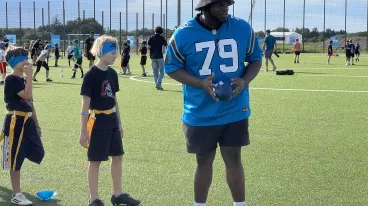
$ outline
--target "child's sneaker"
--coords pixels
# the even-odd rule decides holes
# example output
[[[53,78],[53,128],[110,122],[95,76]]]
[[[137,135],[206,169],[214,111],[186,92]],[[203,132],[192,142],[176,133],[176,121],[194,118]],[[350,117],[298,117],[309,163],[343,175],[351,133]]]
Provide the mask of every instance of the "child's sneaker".
[[[52,82],[52,79],[48,78],[47,77],[46,82]]]
[[[0,84],[4,84],[4,81],[1,81]]]
[[[31,79],[35,82],[37,82],[37,79],[35,78]]]
[[[89,202],[88,206],[104,206],[103,202],[101,200],[97,199],[92,202],[89,201]]]
[[[26,198],[23,193],[17,193],[12,195],[11,203],[19,205],[32,205],[33,203]]]
[[[278,69],[275,67],[273,67],[272,71],[276,71]]]
[[[145,73],[140,76],[142,77],[146,77],[147,75]]]
[[[139,205],[140,203],[140,201],[133,198],[128,194],[126,193],[121,194],[120,196],[116,197],[113,195],[111,199],[111,201],[114,206],[117,205],[123,205],[121,204],[130,205]]]

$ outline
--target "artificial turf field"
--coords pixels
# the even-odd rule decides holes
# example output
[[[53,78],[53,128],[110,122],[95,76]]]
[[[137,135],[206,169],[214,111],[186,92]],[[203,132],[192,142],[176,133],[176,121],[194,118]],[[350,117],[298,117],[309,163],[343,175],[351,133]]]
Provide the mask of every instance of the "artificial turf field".
[[[274,59],[279,69],[292,69],[296,72],[294,76],[276,76],[274,72],[261,72],[251,84],[251,103],[250,132],[251,144],[244,149],[242,154],[247,184],[247,205],[256,206],[278,205],[283,206],[294,205],[349,206],[368,205],[368,83],[368,56],[362,55],[361,60],[354,66],[345,66],[343,56],[332,58],[332,65],[327,65],[327,58],[325,54],[301,54],[301,64],[293,64],[293,55],[286,54]],[[181,128],[182,100],[181,86],[165,76],[163,87],[165,91],[157,91],[154,87],[152,73],[149,60],[147,65],[149,76],[145,78],[140,78],[139,56],[131,60],[132,76],[119,76],[121,92],[117,93],[125,135],[123,141],[126,154],[123,163],[123,190],[142,201],[143,206],[188,206],[193,204],[193,173],[195,166],[195,156],[186,153],[185,140]],[[22,172],[22,189],[28,198],[38,206],[54,205],[77,206],[87,205],[89,194],[87,180],[87,169],[79,167],[86,158],[86,151],[79,144],[81,95],[79,95],[82,79],[68,79],[72,72],[66,61],[61,59],[58,68],[51,67],[51,77],[54,81],[46,84],[44,68],[38,75],[38,82],[34,84],[34,102],[43,134],[42,138],[46,154],[43,162],[40,166],[25,160]],[[218,153],[214,166],[214,175],[207,202],[209,206],[232,206],[232,199],[225,179],[223,162]],[[109,162],[104,162],[100,170],[100,180],[99,184],[100,198],[109,206],[112,192],[112,186],[109,169]],[[10,205],[11,187],[8,171],[0,171],[0,205]],[[53,189],[58,193],[54,200],[43,202],[34,195],[42,189]],[[2,100],[0,106],[5,115],[6,109]],[[64,70],[64,78],[60,77],[60,68]],[[87,68],[88,63],[84,57],[83,64]],[[50,58],[50,65],[54,64]]]

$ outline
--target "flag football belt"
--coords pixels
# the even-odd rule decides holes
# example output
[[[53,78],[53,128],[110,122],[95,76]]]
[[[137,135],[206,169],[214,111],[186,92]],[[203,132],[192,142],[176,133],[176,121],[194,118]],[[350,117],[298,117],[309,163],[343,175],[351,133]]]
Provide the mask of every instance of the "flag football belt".
[[[32,112],[27,112],[19,111],[13,110],[15,111],[8,111],[7,114],[12,114],[9,131],[9,140],[8,145],[9,150],[8,153],[9,155],[7,163],[8,166],[6,167],[11,168],[12,151],[14,136],[16,121],[16,116],[19,116],[24,117],[23,123],[20,135],[19,134],[19,139],[17,147],[12,170],[14,171],[15,170],[17,155],[18,157],[19,148],[20,148],[23,137],[24,129],[24,125],[29,118],[32,117]],[[1,134],[0,139],[0,143],[4,138],[4,134]]]
[[[94,115],[103,114],[108,115],[112,114],[116,112],[116,108],[114,106],[112,109],[106,110],[89,110],[89,114],[90,113],[87,125],[87,129],[89,136],[90,138],[91,136],[92,131],[96,118],[96,116]]]

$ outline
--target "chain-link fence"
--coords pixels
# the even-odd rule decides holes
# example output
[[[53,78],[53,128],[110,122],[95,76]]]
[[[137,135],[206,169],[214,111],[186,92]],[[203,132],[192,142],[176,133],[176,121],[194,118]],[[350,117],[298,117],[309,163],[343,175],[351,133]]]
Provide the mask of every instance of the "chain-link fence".
[[[133,39],[135,46],[154,33],[154,29],[158,24],[163,26],[166,38],[170,38],[176,26],[185,22],[199,13],[193,9],[199,0],[98,0],[50,0],[22,1],[10,0],[0,2],[0,40],[5,34],[15,39],[17,45],[26,45],[32,40],[39,39],[52,41],[53,38],[60,38],[61,48],[65,50],[69,40],[74,38],[85,39],[92,30],[99,35],[108,34],[116,37],[121,42],[127,39]],[[334,46],[342,51],[347,39],[351,39],[361,45],[362,50],[368,51],[368,0],[353,1],[349,0],[236,0],[235,4],[229,8],[229,13],[246,20],[252,25],[258,36],[260,43],[266,29],[270,29],[281,44],[277,48],[282,52],[290,52],[292,45],[297,37],[302,41],[302,51],[307,52],[325,52],[330,39],[334,39]]]

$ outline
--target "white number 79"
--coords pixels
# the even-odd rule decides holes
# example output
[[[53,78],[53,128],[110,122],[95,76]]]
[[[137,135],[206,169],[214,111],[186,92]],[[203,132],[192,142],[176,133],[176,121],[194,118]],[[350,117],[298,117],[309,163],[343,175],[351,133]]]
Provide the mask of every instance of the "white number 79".
[[[228,58],[232,58],[233,63],[229,66],[222,64],[220,65],[220,69],[223,73],[236,72],[238,68],[238,50],[236,41],[233,39],[223,39],[218,42],[219,54],[220,57],[225,59]],[[200,76],[201,75],[211,75],[211,72],[210,65],[212,61],[216,47],[215,42],[213,41],[208,41],[206,42],[196,43],[196,52],[200,52],[204,50],[202,49],[208,48],[208,51],[202,67],[199,71]],[[227,52],[225,50],[225,46],[231,46],[231,51]]]

